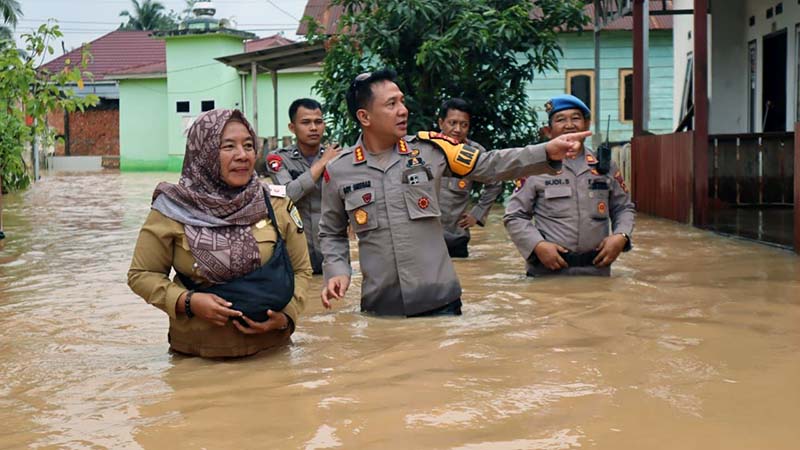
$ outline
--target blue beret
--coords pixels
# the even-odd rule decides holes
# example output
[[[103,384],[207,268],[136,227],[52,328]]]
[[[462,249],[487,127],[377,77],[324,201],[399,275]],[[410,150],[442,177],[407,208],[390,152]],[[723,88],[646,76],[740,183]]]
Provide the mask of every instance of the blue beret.
[[[591,111],[582,100],[572,95],[566,94],[553,97],[545,103],[545,109],[549,117],[558,112],[569,109],[577,109],[581,110],[584,116],[588,117],[591,115]]]

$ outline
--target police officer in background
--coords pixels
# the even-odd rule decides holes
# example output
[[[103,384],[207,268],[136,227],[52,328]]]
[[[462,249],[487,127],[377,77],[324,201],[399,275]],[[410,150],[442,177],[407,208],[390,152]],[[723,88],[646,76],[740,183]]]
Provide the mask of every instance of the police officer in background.
[[[320,179],[326,163],[340,152],[339,145],[329,145],[323,149],[321,142],[324,135],[325,126],[320,103],[313,99],[304,98],[293,101],[289,109],[289,129],[296,137],[296,144],[276,150],[266,157],[266,169],[274,184],[286,186],[286,195],[296,204],[304,225],[314,275],[322,273],[322,255],[319,244],[318,225],[321,209],[321,200]]]
[[[438,133],[421,132],[416,136],[406,136],[408,114],[402,92],[394,81],[396,75],[392,70],[384,70],[358,75],[349,86],[346,96],[349,112],[363,130],[360,138],[327,165],[322,186],[322,216],[319,224],[323,261],[324,282],[321,298],[324,306],[330,308],[332,299],[341,299],[349,288],[351,272],[347,226],[351,225],[358,238],[360,269],[363,276],[361,291],[361,310],[380,315],[414,316],[441,314],[461,314],[461,288],[442,236],[441,211],[438,201],[439,183],[445,173],[476,180],[511,179],[530,174],[555,173],[562,159],[579,148],[581,139],[591,132],[562,135],[545,144],[485,153]]]
[[[612,160],[610,171],[606,174],[599,173],[597,157],[591,149],[582,144],[577,154],[564,160],[562,171],[555,175],[536,175],[517,182],[517,190],[509,200],[503,220],[510,237],[526,261],[528,276],[555,275],[592,275],[609,276],[611,265],[622,251],[630,250],[635,211],[621,173]],[[565,134],[588,130],[590,125],[590,109],[579,99],[571,95],[560,95],[549,100],[545,106],[549,119],[549,126],[542,128],[546,138],[555,139]]]
[[[450,257],[467,257],[470,238],[469,228],[476,225],[484,226],[486,218],[492,205],[503,190],[503,182],[486,183],[483,187],[483,191],[476,205],[468,212],[472,182],[463,178],[447,176],[443,176],[439,196],[439,201],[442,214],[441,219],[446,243]],[[451,98],[442,104],[439,111],[438,124],[443,134],[452,137],[460,143],[465,143],[485,153],[485,148],[468,138],[471,122],[471,114],[469,106],[465,100],[458,98]]]

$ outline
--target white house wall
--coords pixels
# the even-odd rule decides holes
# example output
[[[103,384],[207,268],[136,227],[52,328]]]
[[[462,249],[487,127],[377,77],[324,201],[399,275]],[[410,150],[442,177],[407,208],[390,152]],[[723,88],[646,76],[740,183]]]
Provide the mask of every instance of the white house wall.
[[[785,28],[787,32],[787,112],[786,130],[792,130],[797,117],[797,95],[798,89],[795,28],[800,21],[800,5],[797,0],[710,0],[711,15],[709,29],[710,40],[709,81],[709,133],[714,134],[748,132],[748,42],[756,39],[758,61],[756,91],[756,132],[761,132],[763,63],[763,37],[771,33]],[[693,53],[693,19],[691,15],[674,16],[674,115],[676,122],[680,120],[682,94],[688,53]],[[767,19],[765,13],[768,7],[774,7],[779,3],[783,3],[783,13]],[[674,0],[674,9],[693,9],[694,0]],[[755,25],[751,27],[748,23],[750,16],[755,16]]]

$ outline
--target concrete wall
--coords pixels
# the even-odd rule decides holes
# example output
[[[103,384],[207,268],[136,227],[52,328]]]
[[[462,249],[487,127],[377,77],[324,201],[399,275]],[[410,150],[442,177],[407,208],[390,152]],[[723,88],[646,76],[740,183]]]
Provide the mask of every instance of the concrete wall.
[[[164,77],[159,79],[128,79],[119,81],[120,97],[119,124],[120,144],[120,170],[127,171],[167,170],[169,157],[168,135],[167,126],[169,112],[166,104],[167,94],[167,81]]]
[[[237,108],[241,106],[241,91],[240,78],[234,69],[215,60],[215,58],[243,52],[242,38],[216,33],[170,37],[166,38],[167,76],[167,91],[165,108],[167,113],[168,170],[181,171],[186,139],[185,133],[192,122],[201,112],[201,101],[213,100],[216,108]],[[190,109],[188,113],[177,113],[176,106],[177,101],[190,101]]]
[[[795,1],[763,0],[710,0],[711,12],[709,32],[710,37],[709,97],[709,130],[711,134],[728,133],[743,133],[749,131],[748,74],[748,42],[756,39],[758,58],[755,107],[755,132],[761,132],[763,67],[763,37],[775,31],[787,29],[787,113],[786,130],[792,130],[794,122],[798,120],[798,72],[796,27],[800,20],[800,4]],[[693,30],[692,16],[675,16],[674,72],[675,84],[674,117],[678,120],[687,53],[693,51],[693,39],[688,37],[688,33]],[[768,7],[774,7],[780,2],[783,6],[783,13],[767,19],[765,14]],[[693,9],[693,0],[674,0],[674,9]],[[755,24],[750,27],[748,19],[755,16]]]
[[[611,141],[630,141],[633,132],[632,121],[621,121],[620,104],[620,69],[633,69],[633,50],[632,31],[608,31],[601,34],[601,71],[600,114],[602,125],[601,135],[605,137],[607,116],[611,114]],[[650,71],[650,92],[649,129],[655,133],[668,133],[674,129],[672,109],[673,89],[673,67],[672,30],[656,30],[651,32],[649,57]],[[567,87],[566,71],[574,69],[594,70],[594,46],[593,35],[590,31],[579,34],[574,33],[562,34],[559,39],[563,52],[558,71],[548,71],[543,75],[539,75],[527,90],[533,106],[537,108],[539,122],[546,122],[546,115],[543,108],[544,103],[552,96],[566,92]]]

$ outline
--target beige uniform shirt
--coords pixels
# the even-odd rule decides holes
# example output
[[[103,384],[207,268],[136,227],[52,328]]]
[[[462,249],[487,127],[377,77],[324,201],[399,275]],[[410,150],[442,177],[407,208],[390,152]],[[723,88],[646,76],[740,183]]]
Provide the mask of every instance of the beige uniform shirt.
[[[598,268],[593,266],[572,267],[556,272],[550,271],[540,264],[534,264],[533,251],[537,244],[543,240],[558,244],[574,253],[585,253],[595,250],[602,240],[609,235],[609,224],[614,234],[624,233],[631,237],[634,228],[635,209],[618,168],[613,162],[609,174],[601,175],[596,171],[596,155],[587,148],[582,155],[575,159],[564,160],[563,171],[555,175],[540,175],[527,177],[508,202],[503,220],[509,235],[526,262],[528,275],[560,274],[565,275],[610,275],[609,267]]]
[[[176,277],[171,281],[169,275],[172,268],[191,277],[193,281],[204,284],[209,282],[193,272],[194,261],[182,224],[169,218],[156,210],[151,210],[139,234],[128,275],[128,284],[135,293],[168,314],[170,324],[168,336],[171,348],[179,352],[207,357],[232,357],[249,355],[286,341],[293,330],[277,331],[254,335],[243,335],[230,321],[223,327],[216,326],[198,317],[188,318],[184,315],[176,316],[175,305],[181,294],[187,290]],[[304,308],[311,271],[305,238],[288,214],[289,199],[270,197],[271,202],[295,273],[295,289],[293,298],[282,311],[297,325],[300,314]],[[268,218],[252,226],[252,231],[260,251],[262,264],[266,263],[272,255],[277,239],[275,230]]]
[[[470,235],[469,228],[463,228],[458,225],[461,216],[465,213],[470,202],[470,194],[473,184],[471,180],[458,177],[442,176],[441,187],[439,194],[439,200],[442,214],[441,219],[444,231],[445,241],[452,245],[460,239],[469,239]],[[482,192],[476,205],[471,209],[470,214],[477,219],[478,225],[483,226],[492,206],[503,190],[503,182],[490,182],[484,184]],[[468,139],[467,144],[485,151],[481,145]]]
[[[387,165],[382,168],[364,148],[361,139],[328,163],[322,187],[322,214],[320,225],[321,248],[324,256],[323,271],[326,281],[334,276],[351,275],[347,226],[351,225],[358,238],[360,268],[363,275],[361,291],[361,310],[382,315],[415,315],[441,307],[460,298],[461,288],[444,242],[438,193],[442,176],[451,173],[444,153],[431,143],[413,136],[402,138],[394,148]],[[529,174],[556,173],[548,162],[544,145],[481,153],[467,178],[484,182],[499,179],[511,179]]]

